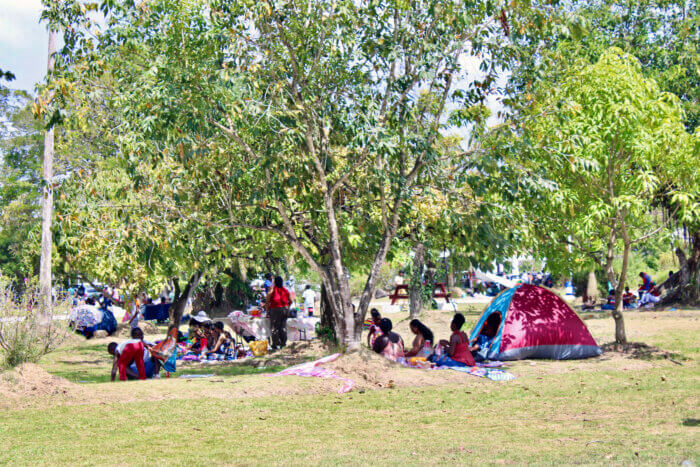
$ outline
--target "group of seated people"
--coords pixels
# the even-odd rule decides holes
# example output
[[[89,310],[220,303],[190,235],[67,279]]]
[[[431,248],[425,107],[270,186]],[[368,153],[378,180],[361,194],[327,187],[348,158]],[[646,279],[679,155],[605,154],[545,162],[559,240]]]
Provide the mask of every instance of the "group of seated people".
[[[393,325],[390,319],[382,318],[378,310],[372,308],[371,313],[372,322],[367,339],[368,346],[377,353],[396,362],[400,359],[419,356],[423,357],[439,366],[475,366],[477,361],[482,361],[486,359],[487,353],[496,334],[501,320],[500,314],[494,313],[488,317],[477,337],[471,340],[462,328],[465,323],[465,317],[460,313],[456,313],[451,322],[451,335],[449,340],[441,339],[435,347],[433,332],[418,319],[413,319],[409,325],[411,331],[415,336],[410,350],[405,350],[404,343],[400,335],[392,331]]]
[[[113,357],[113,363],[110,380],[115,381],[118,372],[120,381],[125,381],[129,379],[147,379],[159,377],[159,373],[162,365],[155,352],[160,343],[156,344],[146,341],[142,329],[138,327],[133,327],[130,334],[131,338],[120,343],[114,342],[109,343],[107,350]],[[202,320],[192,319],[189,324],[189,336],[184,336],[172,325],[167,335],[173,334],[173,342],[187,343],[187,350],[202,356],[226,356],[233,348],[234,341],[230,333],[225,330],[222,322],[213,322],[209,320]]]
[[[202,319],[199,315],[192,318],[189,323],[189,330],[188,339],[189,345],[188,350],[200,355],[207,356],[218,354],[225,356],[233,349],[234,340],[231,334],[224,329],[224,325],[221,321],[213,322],[208,318]]]
[[[625,287],[625,291],[622,296],[623,308],[628,309],[632,309],[652,306],[661,300],[661,294],[659,288],[654,282],[649,274],[642,272],[638,276],[643,280],[638,290],[638,295],[633,294],[628,287]],[[608,297],[606,303],[600,306],[602,310],[615,310],[615,290],[609,285]],[[586,300],[584,297],[584,308],[586,308]]]

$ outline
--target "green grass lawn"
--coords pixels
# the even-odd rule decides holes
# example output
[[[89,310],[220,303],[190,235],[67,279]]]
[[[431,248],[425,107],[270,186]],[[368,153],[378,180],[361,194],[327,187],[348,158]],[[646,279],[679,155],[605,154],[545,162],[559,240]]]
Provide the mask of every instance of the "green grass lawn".
[[[299,378],[273,378],[243,373],[261,371],[249,366],[218,371],[219,386],[205,380],[188,382],[181,380],[118,384],[86,384],[81,387],[96,390],[143,392],[143,400],[125,403],[98,400],[82,405],[46,405],[0,412],[0,463],[181,464],[304,464],[565,463],[631,463],[678,464],[687,459],[700,463],[698,340],[698,312],[688,312],[682,317],[659,314],[626,314],[630,340],[642,340],[682,356],[682,366],[666,360],[641,361],[623,358],[560,362],[516,362],[510,369],[519,379],[501,383],[465,376],[465,384],[358,391],[343,394],[307,394],[318,381],[305,378],[299,395],[244,397],[223,392],[221,397],[211,396],[218,387],[271,387],[294,384]],[[88,342],[47,356],[41,365],[55,373],[79,382],[83,370],[90,380],[109,367],[109,359],[100,356],[104,348]],[[587,323],[600,343],[612,332],[612,320],[594,320]],[[179,398],[152,400],[153,390],[179,391]],[[94,363],[65,363],[75,358]]]

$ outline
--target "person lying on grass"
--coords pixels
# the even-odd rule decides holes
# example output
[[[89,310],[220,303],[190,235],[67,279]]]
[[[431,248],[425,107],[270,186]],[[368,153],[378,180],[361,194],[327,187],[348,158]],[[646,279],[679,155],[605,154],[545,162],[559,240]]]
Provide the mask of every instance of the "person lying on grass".
[[[445,353],[442,355],[433,359],[436,364],[440,366],[475,366],[475,362],[469,347],[469,340],[467,335],[461,329],[465,322],[464,316],[460,313],[456,313],[453,318],[451,325],[452,334],[449,341],[441,340],[439,344],[445,348]]]
[[[373,350],[377,353],[391,360],[395,361],[404,356],[404,344],[400,335],[392,331],[393,326],[391,320],[387,318],[382,318],[379,323],[379,327],[382,333],[375,341],[373,345]]]
[[[147,351],[142,340],[143,334],[139,327],[131,329],[131,338],[119,344],[112,342],[108,345],[108,352],[114,357],[111,375],[111,381],[115,381],[117,370],[119,374],[120,381],[126,381],[130,375],[133,380],[137,378],[143,380],[147,377],[144,360],[144,353]],[[134,363],[136,371],[129,368]]]
[[[415,336],[411,350],[405,353],[405,357],[413,357],[415,356],[428,357],[432,354],[432,344],[434,337],[432,332],[430,329],[417,319],[413,319],[409,324],[410,329]],[[426,355],[424,355],[426,346],[427,346],[428,350]]]
[[[369,348],[373,348],[374,343],[377,337],[381,335],[381,332],[379,328],[379,323],[381,319],[381,313],[375,308],[370,309],[371,318],[371,322],[368,333],[367,340],[367,344]]]

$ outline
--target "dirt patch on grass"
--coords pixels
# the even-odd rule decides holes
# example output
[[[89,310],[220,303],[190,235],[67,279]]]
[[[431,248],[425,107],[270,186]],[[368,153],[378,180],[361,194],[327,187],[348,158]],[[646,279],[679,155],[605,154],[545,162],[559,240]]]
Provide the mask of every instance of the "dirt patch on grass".
[[[407,368],[368,350],[363,349],[358,352],[343,355],[335,361],[323,366],[335,371],[339,376],[353,380],[356,388],[388,388],[400,386],[425,386],[438,385],[453,382],[463,382],[472,379],[477,382],[479,380],[462,373],[445,370],[426,370]]]
[[[0,374],[0,407],[4,406],[7,408],[18,405],[23,406],[35,399],[58,398],[65,402],[85,400],[85,392],[83,388],[62,378],[50,374],[36,364],[26,363]]]
[[[676,363],[681,364],[678,360],[680,357],[662,349],[640,342],[631,342],[624,344],[620,344],[615,342],[611,342],[600,346],[604,353],[604,354],[617,354],[627,358],[643,360],[659,360],[666,359]]]

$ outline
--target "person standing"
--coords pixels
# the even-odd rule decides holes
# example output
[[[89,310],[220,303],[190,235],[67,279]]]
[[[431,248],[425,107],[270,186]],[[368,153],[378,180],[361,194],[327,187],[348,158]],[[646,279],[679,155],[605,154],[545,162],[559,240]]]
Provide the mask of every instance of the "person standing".
[[[305,290],[302,295],[303,301],[303,309],[307,312],[308,316],[313,316],[315,305],[316,294],[314,290],[312,290],[311,285],[307,283]]]
[[[290,303],[290,293],[284,286],[283,279],[278,275],[274,280],[274,285],[268,295],[266,300],[266,304],[270,320],[272,344],[273,348],[280,348],[285,346],[287,338],[286,329],[286,322],[288,310]]]

